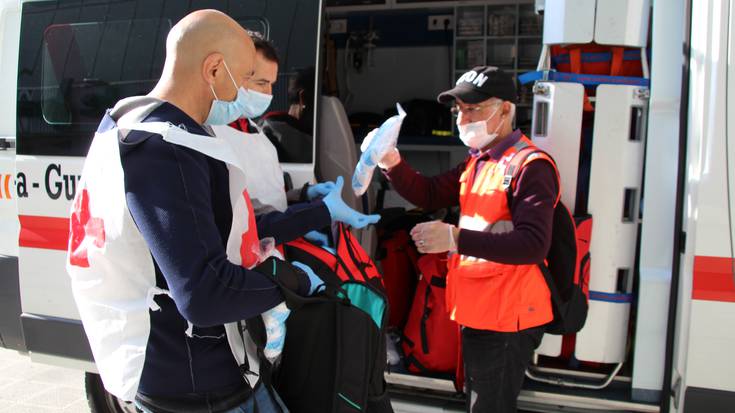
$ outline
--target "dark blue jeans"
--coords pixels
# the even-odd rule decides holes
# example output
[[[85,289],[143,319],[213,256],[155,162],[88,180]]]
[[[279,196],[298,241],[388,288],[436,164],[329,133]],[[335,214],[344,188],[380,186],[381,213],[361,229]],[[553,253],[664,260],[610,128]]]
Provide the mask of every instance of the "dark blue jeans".
[[[153,413],[156,411],[161,411],[182,413],[190,411],[203,412],[201,411],[231,413],[254,413],[255,409],[254,400],[257,400],[258,413],[288,413],[289,411],[275,392],[269,393],[263,385],[258,385],[250,396],[244,401],[237,406],[224,410],[213,407],[202,410],[200,407],[195,410],[189,409],[187,403],[182,400],[177,404],[170,401],[162,408],[147,408],[142,405],[139,400],[134,401],[138,410],[144,413]]]
[[[462,346],[465,368],[466,391],[467,397],[467,413],[508,413],[517,411],[517,399],[523,383],[526,370],[531,360],[534,351],[540,344],[545,328],[542,326],[510,333],[471,329],[467,327],[462,327]]]

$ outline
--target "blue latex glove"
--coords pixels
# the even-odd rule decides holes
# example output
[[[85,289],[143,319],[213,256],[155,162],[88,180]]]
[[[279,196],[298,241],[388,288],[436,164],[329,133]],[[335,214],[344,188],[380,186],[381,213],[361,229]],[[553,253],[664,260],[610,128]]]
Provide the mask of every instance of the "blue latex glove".
[[[310,287],[309,294],[310,295],[314,294],[320,286],[324,286],[324,283],[314,272],[310,267],[303,263],[296,261],[290,263],[294,266],[299,268],[305,272],[309,278],[310,283]]]
[[[336,183],[329,181],[325,182],[312,185],[308,186],[306,192],[307,199],[311,201],[316,198],[322,196],[326,196],[334,187]]]
[[[341,197],[342,189],[344,181],[341,175],[336,180],[334,188],[323,200],[329,211],[331,217],[333,221],[343,222],[355,228],[363,228],[368,225],[377,223],[380,219],[380,215],[364,215],[354,210],[345,204]]]
[[[304,238],[320,246],[329,246],[329,240],[327,235],[323,233],[316,230],[305,233]]]

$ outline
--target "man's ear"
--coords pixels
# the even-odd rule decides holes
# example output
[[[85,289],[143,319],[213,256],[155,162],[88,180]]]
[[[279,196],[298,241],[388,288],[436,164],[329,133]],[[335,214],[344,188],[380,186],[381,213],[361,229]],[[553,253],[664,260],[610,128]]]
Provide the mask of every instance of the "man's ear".
[[[202,66],[202,76],[206,83],[210,85],[214,85],[219,70],[224,70],[223,63],[223,58],[222,54],[218,53],[212,53],[203,60]]]
[[[507,101],[503,101],[502,106],[502,116],[505,117],[509,116],[511,113],[512,106],[511,102]]]
[[[305,107],[304,100],[304,91],[302,88],[298,93],[299,99],[299,103],[301,106],[301,108]]]

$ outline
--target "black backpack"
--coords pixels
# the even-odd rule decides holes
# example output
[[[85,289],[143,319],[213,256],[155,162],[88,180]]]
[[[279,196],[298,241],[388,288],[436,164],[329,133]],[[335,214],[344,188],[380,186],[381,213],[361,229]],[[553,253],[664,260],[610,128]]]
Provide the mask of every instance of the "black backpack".
[[[581,330],[585,323],[588,311],[590,253],[589,246],[591,236],[592,216],[573,217],[565,205],[559,200],[554,208],[551,245],[544,263],[539,264],[551,293],[554,320],[545,328],[547,333],[561,335],[575,333]],[[525,163],[536,157],[554,162],[552,157],[536,147],[528,146],[518,151],[508,163],[505,170],[504,184],[508,198],[508,205],[512,205],[512,195],[518,177]]]
[[[341,413],[368,412],[373,413],[392,412],[383,375],[387,363],[385,333],[388,315],[387,301],[379,272],[367,254],[353,238],[348,229],[339,224],[334,245],[337,253],[333,254],[302,238],[284,245],[284,255],[289,262],[298,261],[309,266],[325,283],[325,287],[316,297],[288,299],[292,303],[296,300],[302,300],[292,311],[286,323],[286,336],[282,357],[274,373],[274,386],[291,413]]]

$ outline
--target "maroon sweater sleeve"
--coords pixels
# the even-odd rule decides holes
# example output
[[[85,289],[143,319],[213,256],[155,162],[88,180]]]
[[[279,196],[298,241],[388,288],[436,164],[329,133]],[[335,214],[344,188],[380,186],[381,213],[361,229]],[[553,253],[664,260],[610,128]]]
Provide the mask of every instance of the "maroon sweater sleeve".
[[[516,265],[541,263],[545,258],[551,243],[551,238],[554,204],[558,191],[556,174],[551,164],[545,161],[533,161],[523,168],[518,179],[515,191],[512,198],[511,213],[514,230],[504,233],[492,233],[462,229],[458,241],[458,253],[500,263]]]
[[[433,177],[427,177],[420,174],[402,160],[398,164],[384,173],[396,191],[407,200],[415,205],[427,210],[432,210],[459,205],[460,177],[466,167],[466,160],[453,169]]]

